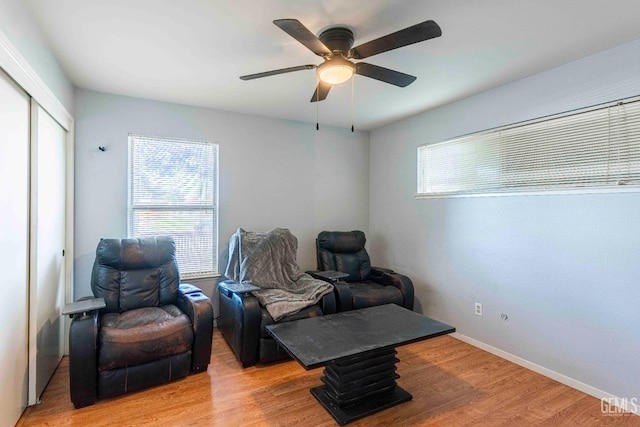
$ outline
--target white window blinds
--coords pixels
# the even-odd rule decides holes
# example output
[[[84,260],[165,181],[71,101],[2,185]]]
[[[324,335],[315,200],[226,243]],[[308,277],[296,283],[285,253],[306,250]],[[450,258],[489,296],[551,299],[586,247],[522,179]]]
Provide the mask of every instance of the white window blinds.
[[[613,105],[501,128],[473,134],[441,143],[418,147],[418,196],[499,193],[509,192],[607,188],[640,185],[640,101],[624,102]]]
[[[214,143],[173,140],[135,136],[129,136],[129,198],[128,233],[130,237],[140,237],[162,235],[172,236],[176,243],[176,254],[181,275],[185,278],[207,277],[217,274],[218,255],[217,250],[218,241],[217,230],[217,187],[218,145]]]

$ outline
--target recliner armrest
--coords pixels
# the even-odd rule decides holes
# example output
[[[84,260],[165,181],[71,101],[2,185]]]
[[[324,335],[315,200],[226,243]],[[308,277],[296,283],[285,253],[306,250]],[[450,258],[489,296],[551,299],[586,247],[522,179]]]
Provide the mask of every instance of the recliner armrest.
[[[351,290],[347,282],[339,280],[333,283],[334,289],[334,294],[336,298],[337,312],[349,311],[353,309],[353,295]]]
[[[261,312],[258,300],[248,292],[233,292],[224,285],[236,283],[228,280],[218,283],[219,307],[219,317],[218,326],[223,336],[234,352],[243,367],[254,366],[259,360],[260,326]]]
[[[403,307],[413,311],[414,303],[414,287],[412,281],[406,276],[392,271],[383,273],[380,280],[375,280],[379,283],[396,287],[400,290],[403,296]]]
[[[202,293],[202,290],[198,287],[192,284],[188,283],[180,283],[179,286],[178,291],[184,294],[197,293]]]
[[[307,271],[305,272],[316,279],[324,281],[332,284],[334,289],[333,293],[325,295],[321,301],[323,314],[329,314],[347,310],[350,310],[352,306],[352,293],[346,282],[334,277],[341,277],[341,274],[335,275],[327,276],[323,270],[316,271]],[[334,271],[331,273],[339,273],[341,272]],[[344,276],[348,276],[345,273]]]
[[[321,308],[324,315],[328,314],[337,313],[337,308],[335,290],[335,285],[334,290],[331,292],[323,296],[320,302]]]
[[[99,314],[97,310],[85,315],[76,314],[72,319],[69,332],[69,363],[70,395],[75,408],[79,408],[94,404],[97,399],[97,391],[98,353],[97,355],[98,340]]]
[[[380,267],[373,267],[372,265],[370,276],[371,280],[381,283],[382,278],[385,272],[386,273],[393,273],[395,272],[391,269]]]
[[[177,295],[176,306],[189,317],[192,323],[194,334],[194,338],[192,350],[192,355],[191,372],[196,373],[206,371],[210,361],[212,345],[213,331],[213,307],[210,298],[203,293],[200,289],[190,284],[180,284]]]

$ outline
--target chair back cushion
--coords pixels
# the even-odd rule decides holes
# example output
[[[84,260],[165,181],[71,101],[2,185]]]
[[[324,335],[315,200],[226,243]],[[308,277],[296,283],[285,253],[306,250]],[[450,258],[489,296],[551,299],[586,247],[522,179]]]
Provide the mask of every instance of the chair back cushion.
[[[364,247],[366,240],[364,233],[358,230],[346,232],[332,232],[324,231],[319,234],[317,239],[318,263],[318,269],[323,270],[336,270],[350,275],[343,280],[350,282],[360,282],[368,279],[371,272],[371,267],[369,255]]]
[[[175,253],[175,242],[171,237],[165,236],[160,237],[119,239],[101,239],[97,247],[91,282],[92,291],[96,297],[104,297],[106,304],[105,312],[122,312],[132,309],[144,307],[156,307],[173,303],[176,299],[179,282],[179,273]]]

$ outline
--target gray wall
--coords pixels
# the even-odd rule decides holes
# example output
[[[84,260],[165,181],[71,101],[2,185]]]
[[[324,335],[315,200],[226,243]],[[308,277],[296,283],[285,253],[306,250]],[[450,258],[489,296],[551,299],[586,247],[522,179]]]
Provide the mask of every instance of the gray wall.
[[[418,310],[453,325],[462,334],[618,397],[640,398],[640,366],[637,362],[640,351],[640,193],[457,198],[417,200],[412,197],[416,190],[416,149],[419,145],[438,142],[463,134],[640,94],[640,44],[639,40],[375,130],[371,134],[369,245],[374,264],[387,265],[411,276],[417,288]],[[483,303],[484,317],[474,316],[475,301]],[[508,314],[508,322],[501,319],[501,313]]]
[[[317,133],[314,125],[112,95],[82,90],[76,91],[75,209],[75,298],[91,294],[89,280],[97,243],[101,237],[127,237],[127,138],[129,133],[152,136],[214,141],[220,144],[219,194],[220,270],[224,270],[229,236],[239,227],[249,230],[264,231],[277,227],[289,228],[299,241],[298,262],[302,270],[315,269],[315,238],[320,231],[328,229],[363,229],[366,233],[368,225],[369,133],[344,130],[323,126]],[[210,295],[213,290],[213,281],[197,282]],[[97,146],[105,146],[106,152],[100,152]]]
[[[56,58],[47,45],[36,23],[21,0],[1,0],[0,5],[0,29],[17,49],[57,98],[73,116],[74,111],[73,106],[73,87],[66,77]]]

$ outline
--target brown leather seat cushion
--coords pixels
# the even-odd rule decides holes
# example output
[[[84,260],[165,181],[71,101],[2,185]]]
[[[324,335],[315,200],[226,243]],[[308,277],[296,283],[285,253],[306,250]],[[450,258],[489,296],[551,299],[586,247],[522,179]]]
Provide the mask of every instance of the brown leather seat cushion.
[[[349,283],[349,288],[351,289],[353,304],[353,309],[363,308],[390,303],[394,303],[402,307],[403,303],[403,296],[400,290],[393,286],[386,286],[369,281],[365,282],[355,282]]]
[[[173,305],[167,305],[159,307],[147,307],[129,310],[122,313],[106,313],[101,318],[99,358],[99,370],[108,370],[133,365],[137,365],[165,357],[190,351],[193,340],[193,331],[189,318]]]

